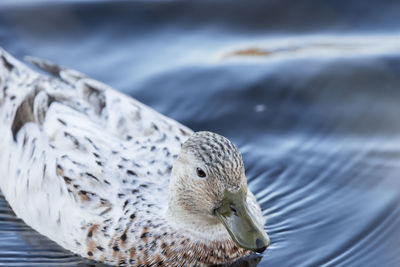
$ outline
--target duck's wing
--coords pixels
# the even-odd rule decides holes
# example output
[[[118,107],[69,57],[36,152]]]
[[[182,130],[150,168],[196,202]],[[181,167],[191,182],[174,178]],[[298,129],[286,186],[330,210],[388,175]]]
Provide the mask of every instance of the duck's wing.
[[[168,118],[136,100],[118,92],[105,84],[90,78],[80,72],[62,67],[45,60],[33,57],[26,57],[27,60],[39,68],[57,77],[65,83],[76,89],[78,98],[74,100],[86,102],[89,106],[86,110],[91,112],[91,115],[97,115],[102,121],[107,130],[117,136],[122,140],[130,140],[140,138],[153,138],[157,140],[157,137],[171,136],[179,141],[181,138],[185,139],[192,134],[191,130],[175,121]],[[158,134],[158,136],[153,136],[153,134]]]
[[[78,72],[60,67],[46,61],[33,58],[28,59],[39,67],[55,76],[51,77],[33,71],[0,49],[0,134],[2,138],[0,145],[0,187],[16,214],[41,233],[70,249],[76,251],[72,244],[77,245],[84,241],[71,235],[72,232],[86,231],[95,221],[115,220],[125,215],[127,206],[140,201],[156,207],[165,206],[170,169],[183,141],[192,133],[190,129],[158,113],[139,102],[113,89]],[[67,220],[79,220],[72,223]]]

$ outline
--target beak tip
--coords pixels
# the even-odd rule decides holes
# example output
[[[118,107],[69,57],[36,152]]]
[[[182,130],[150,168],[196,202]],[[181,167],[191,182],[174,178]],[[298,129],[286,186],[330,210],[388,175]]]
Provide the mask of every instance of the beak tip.
[[[265,251],[268,245],[269,244],[265,244],[264,242],[257,238],[256,241],[256,245],[257,249],[255,250],[257,253],[261,253]]]

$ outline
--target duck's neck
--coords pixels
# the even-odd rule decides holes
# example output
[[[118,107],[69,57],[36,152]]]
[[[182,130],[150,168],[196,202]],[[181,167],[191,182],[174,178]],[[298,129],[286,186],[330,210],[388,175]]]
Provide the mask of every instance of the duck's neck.
[[[241,257],[251,254],[251,251],[240,248],[232,239],[223,225],[217,218],[210,218],[206,219],[202,216],[194,214],[189,214],[185,211],[178,209],[174,209],[170,207],[167,212],[167,218],[171,233],[166,236],[166,240],[172,240],[169,244],[174,245],[173,250],[175,254],[171,256],[178,260],[179,264],[183,266],[202,265],[217,265],[233,261]],[[176,262],[169,262],[170,265],[177,264]]]

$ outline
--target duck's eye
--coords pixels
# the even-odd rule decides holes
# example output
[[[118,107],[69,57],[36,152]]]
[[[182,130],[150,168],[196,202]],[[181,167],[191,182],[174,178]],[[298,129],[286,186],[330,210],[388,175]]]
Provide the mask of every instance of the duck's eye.
[[[196,171],[198,176],[202,178],[206,177],[206,174],[201,168],[197,168]]]

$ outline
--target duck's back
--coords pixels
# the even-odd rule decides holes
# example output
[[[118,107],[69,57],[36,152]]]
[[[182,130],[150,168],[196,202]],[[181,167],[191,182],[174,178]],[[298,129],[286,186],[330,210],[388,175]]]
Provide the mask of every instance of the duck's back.
[[[170,119],[165,117],[139,102],[77,72],[64,69],[44,61],[32,59],[35,64],[51,73],[52,77],[34,72],[0,49],[0,134],[2,138],[0,142],[0,188],[17,215],[33,228],[71,250],[77,252],[81,246],[91,246],[89,238],[93,231],[103,231],[103,238],[112,237],[117,228],[107,229],[136,217],[138,221],[150,219],[167,207],[168,185],[171,168],[182,143],[191,134],[191,130]],[[106,229],[96,229],[101,226]]]

